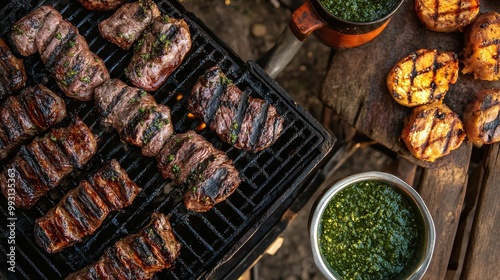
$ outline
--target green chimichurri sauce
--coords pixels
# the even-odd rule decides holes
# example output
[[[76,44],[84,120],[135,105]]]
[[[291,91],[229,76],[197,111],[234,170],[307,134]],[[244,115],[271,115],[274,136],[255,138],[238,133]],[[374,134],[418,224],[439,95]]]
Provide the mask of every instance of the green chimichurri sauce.
[[[320,2],[325,9],[333,15],[339,18],[350,21],[357,22],[367,22],[376,20],[381,18],[388,14],[395,5],[397,0],[320,0]]]
[[[345,279],[389,279],[401,271],[413,256],[418,236],[417,227],[414,213],[411,207],[404,197],[391,187],[384,183],[373,181],[368,181],[351,185],[338,192],[328,204],[322,216],[319,229],[319,237],[320,251],[332,268]]]

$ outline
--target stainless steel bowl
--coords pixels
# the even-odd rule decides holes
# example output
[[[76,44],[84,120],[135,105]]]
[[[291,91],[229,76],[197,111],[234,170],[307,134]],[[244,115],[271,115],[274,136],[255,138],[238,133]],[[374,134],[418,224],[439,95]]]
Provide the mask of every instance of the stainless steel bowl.
[[[424,202],[418,193],[414,189],[401,179],[391,174],[380,172],[367,172],[349,176],[334,183],[325,190],[316,200],[309,218],[309,225],[310,239],[314,261],[321,272],[328,279],[342,280],[342,278],[327,264],[326,260],[321,254],[318,241],[319,234],[318,230],[322,215],[327,206],[329,201],[342,189],[356,183],[366,181],[380,181],[392,186],[404,196],[412,206],[417,219],[419,233],[416,250],[414,258],[394,279],[421,279],[428,267],[432,257],[435,243],[435,227],[431,216]]]

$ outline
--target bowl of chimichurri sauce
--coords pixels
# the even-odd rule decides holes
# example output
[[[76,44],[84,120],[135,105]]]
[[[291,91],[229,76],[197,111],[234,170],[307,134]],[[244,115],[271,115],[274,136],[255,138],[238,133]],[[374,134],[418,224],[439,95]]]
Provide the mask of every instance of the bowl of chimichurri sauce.
[[[337,17],[348,21],[357,22],[371,22],[382,18],[389,14],[397,5],[399,1],[395,0],[319,0],[322,6],[331,14]]]
[[[430,262],[435,242],[435,230],[432,218],[425,204],[416,191],[402,180],[390,174],[381,172],[367,172],[354,175],[338,181],[330,186],[317,200],[310,216],[310,236],[314,260],[323,275],[329,279],[420,279],[424,274]]]

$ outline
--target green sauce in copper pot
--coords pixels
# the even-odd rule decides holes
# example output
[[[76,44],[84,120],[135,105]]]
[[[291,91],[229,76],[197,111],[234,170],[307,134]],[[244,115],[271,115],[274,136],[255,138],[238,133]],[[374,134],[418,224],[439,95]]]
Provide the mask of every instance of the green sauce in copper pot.
[[[346,20],[354,22],[370,22],[382,18],[390,12],[397,2],[396,0],[318,0],[328,12],[337,17]]]
[[[366,181],[351,185],[340,191],[331,199],[322,215],[319,230],[319,245],[321,253],[333,270],[345,279],[390,279],[399,273],[411,260],[415,251],[418,237],[417,224],[414,212],[410,205],[403,196],[387,184],[376,181]]]

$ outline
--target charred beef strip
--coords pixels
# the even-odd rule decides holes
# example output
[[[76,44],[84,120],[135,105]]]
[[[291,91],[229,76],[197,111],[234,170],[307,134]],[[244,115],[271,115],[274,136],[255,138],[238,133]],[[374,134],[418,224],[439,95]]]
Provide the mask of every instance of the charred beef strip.
[[[155,19],[149,28],[137,42],[134,48],[134,54],[129,65],[124,72],[133,85],[141,88],[147,91],[154,91],[158,89],[181,63],[191,47],[191,37],[189,28],[186,22],[182,19],[171,18],[166,15]]]
[[[61,121],[66,117],[66,107],[63,99],[41,84],[23,90],[20,95],[8,97],[0,107],[0,159],[6,158],[11,151],[21,145],[25,141],[39,133],[43,132]]]
[[[151,0],[141,0],[139,1],[125,4],[115,11],[113,15],[98,24],[99,29],[102,36],[109,41],[117,45],[124,50],[128,50],[132,45],[141,35],[146,28],[153,20],[161,15],[161,13],[155,3]]]
[[[93,96],[93,89],[109,78],[109,74],[102,59],[90,51],[88,44],[82,36],[78,33],[78,29],[69,22],[63,20],[61,15],[53,8],[49,6],[41,6],[14,24],[12,39],[21,54],[26,55],[30,55],[37,51],[40,55],[47,69],[52,74],[61,90],[69,97],[84,101],[92,100]]]
[[[19,59],[13,55],[10,49],[3,39],[0,39],[0,99],[9,94],[10,92],[19,90],[25,86],[27,78],[22,59]]]
[[[232,162],[225,153],[217,149],[200,135],[191,130],[185,133],[172,136],[167,142],[157,157],[158,168],[164,178],[169,178],[180,185],[184,186],[184,201],[186,208],[193,211],[202,212],[208,211],[216,204],[224,200],[235,191],[241,182],[237,169],[233,166]]]
[[[261,99],[249,97],[236,86],[222,71],[219,67],[215,66],[207,70],[204,75],[199,78],[190,95],[188,103],[188,110],[198,118],[202,119],[221,139],[237,148],[257,152],[266,148],[273,144],[279,137],[283,129],[283,118],[279,116],[274,106]]]
[[[141,89],[133,87],[127,85],[119,79],[111,79],[101,85],[95,89],[95,95],[96,103],[101,114],[101,123],[105,126],[111,126],[115,128],[122,139],[128,143],[141,148],[144,156],[156,156],[164,145],[167,140],[173,133],[173,126],[171,122],[170,111],[168,106],[157,104],[153,96]]]
[[[0,188],[5,197],[9,199],[9,195],[14,191],[14,199],[15,207],[20,208],[29,208],[33,206],[39,198],[43,196],[50,190],[58,186],[64,177],[70,173],[76,168],[82,168],[95,153],[97,149],[97,145],[95,137],[86,125],[76,116],[71,118],[70,126],[53,129],[43,137],[37,137],[28,145],[22,146],[12,161],[8,164],[0,175]],[[14,189],[8,187],[8,179],[13,178],[16,183]]]
[[[72,245],[77,242],[81,242],[83,238],[92,234],[100,227],[104,220],[111,211],[118,211],[130,205],[141,190],[128,176],[126,172],[114,158],[102,168],[87,179],[81,181],[77,187],[66,194],[62,200],[42,217],[36,220],[34,232],[35,240],[37,244],[49,253],[55,253]]]
[[[152,278],[154,274],[164,269],[170,268],[180,253],[181,244],[174,235],[168,216],[160,213],[153,213],[151,217],[150,223],[143,228],[136,234],[132,234],[118,241],[111,247],[107,249],[97,262],[87,266],[76,272],[69,275],[66,280],[123,279],[135,279],[139,280]]]
[[[127,1],[125,0],[78,0],[85,8],[89,10],[100,11],[114,10],[125,2]]]

